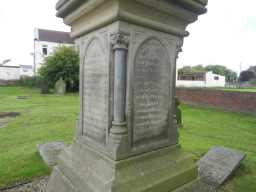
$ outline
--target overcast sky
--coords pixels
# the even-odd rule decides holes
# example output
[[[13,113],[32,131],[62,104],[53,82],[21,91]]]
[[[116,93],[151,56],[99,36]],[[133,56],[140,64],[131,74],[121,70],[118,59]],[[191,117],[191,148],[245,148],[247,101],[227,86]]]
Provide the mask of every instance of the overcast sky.
[[[243,71],[251,65],[256,65],[256,2],[253,0],[209,0],[208,11],[206,15],[200,16],[198,22],[191,25],[187,30],[192,34],[184,40],[183,53],[180,54],[178,62],[179,67],[186,65],[194,65],[201,64],[205,65],[212,64],[217,64],[224,65],[238,72],[240,71],[240,65]],[[34,28],[41,28],[57,30],[69,31],[69,28],[63,24],[62,20],[55,17],[55,0],[29,0],[23,1],[18,0],[14,1],[2,1],[0,7],[0,22],[1,26],[0,35],[0,62],[5,59],[13,59],[12,64],[32,64],[33,60],[31,54],[33,51],[33,33]]]

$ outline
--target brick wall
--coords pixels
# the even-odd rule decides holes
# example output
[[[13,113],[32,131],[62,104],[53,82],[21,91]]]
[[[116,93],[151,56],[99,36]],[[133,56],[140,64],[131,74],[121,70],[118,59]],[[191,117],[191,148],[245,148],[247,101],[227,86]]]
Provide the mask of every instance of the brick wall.
[[[219,108],[230,111],[243,112],[256,113],[256,93],[243,92],[225,91],[219,90],[199,89],[195,89],[177,88],[176,93],[177,97],[183,102],[189,104],[203,106],[207,106],[212,107]]]

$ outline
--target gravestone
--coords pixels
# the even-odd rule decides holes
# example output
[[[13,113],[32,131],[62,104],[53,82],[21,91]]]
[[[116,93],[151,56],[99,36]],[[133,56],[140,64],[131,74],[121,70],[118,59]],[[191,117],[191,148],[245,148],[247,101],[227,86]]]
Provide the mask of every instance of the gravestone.
[[[175,94],[176,60],[181,49],[184,37],[189,34],[184,30],[189,24],[197,20],[199,14],[205,13],[207,0],[179,0],[175,1],[155,0],[60,0],[57,4],[57,16],[64,18],[64,22],[72,27],[71,35],[75,40],[77,49],[80,54],[80,112],[76,136],[70,148],[64,150],[59,157],[59,164],[54,169],[47,187],[47,192],[140,192],[144,191],[151,192],[169,192],[193,184],[197,178],[197,168],[191,155],[182,152],[178,142],[177,121],[175,111]]]
[[[60,78],[55,84],[55,93],[59,95],[65,95],[66,91],[66,82],[62,79],[64,78]]]
[[[209,152],[198,162],[199,172],[199,176],[201,177],[202,181],[217,188],[218,187],[226,181],[239,166],[244,158],[245,158],[245,154],[239,151],[222,147],[214,147],[209,150]]]
[[[49,84],[47,80],[42,80],[41,85],[41,94],[49,94]]]
[[[41,144],[37,145],[37,148],[40,155],[46,164],[50,166],[53,166],[57,164],[57,158],[61,151],[65,149],[67,146],[62,142],[50,142],[52,143]]]

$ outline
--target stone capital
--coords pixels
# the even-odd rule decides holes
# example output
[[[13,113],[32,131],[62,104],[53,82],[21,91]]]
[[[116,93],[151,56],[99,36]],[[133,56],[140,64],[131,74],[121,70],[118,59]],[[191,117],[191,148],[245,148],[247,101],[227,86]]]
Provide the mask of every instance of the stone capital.
[[[111,44],[113,45],[113,49],[127,49],[129,45],[129,36],[127,34],[119,33],[115,33],[117,34],[112,34],[111,37]]]

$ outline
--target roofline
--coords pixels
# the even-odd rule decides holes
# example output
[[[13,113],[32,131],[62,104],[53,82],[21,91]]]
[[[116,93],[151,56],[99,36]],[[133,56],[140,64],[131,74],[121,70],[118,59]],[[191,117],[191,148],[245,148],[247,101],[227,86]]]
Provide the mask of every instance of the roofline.
[[[12,66],[0,65],[0,67],[7,68],[20,68],[20,66]]]
[[[63,42],[49,41],[43,41],[38,39],[34,39],[34,41],[43,42],[55,43],[64,44],[74,45],[76,43]]]

